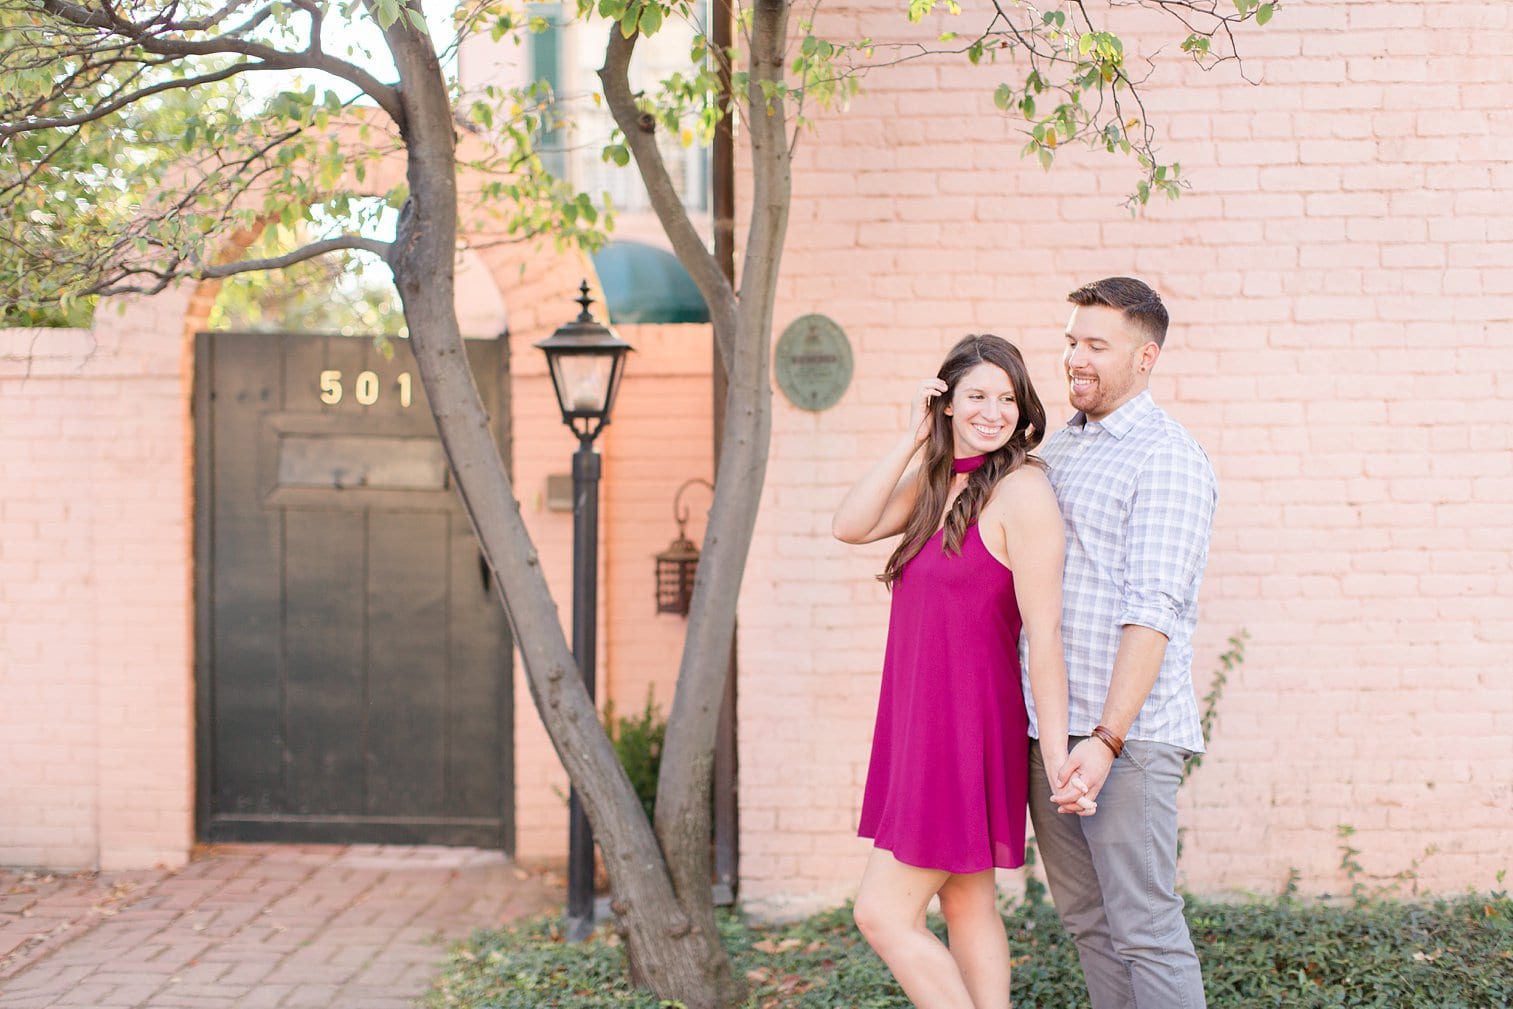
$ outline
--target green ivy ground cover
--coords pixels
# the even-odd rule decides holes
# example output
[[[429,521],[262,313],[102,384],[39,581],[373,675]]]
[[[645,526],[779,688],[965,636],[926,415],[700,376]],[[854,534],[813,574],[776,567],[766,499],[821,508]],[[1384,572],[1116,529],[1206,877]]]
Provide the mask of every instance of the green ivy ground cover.
[[[1231,903],[1189,899],[1187,915],[1202,960],[1210,1009],[1373,1007],[1390,1009],[1506,1009],[1513,998],[1513,902],[1504,892],[1416,903],[1372,899],[1345,904],[1312,903],[1288,898]],[[607,929],[578,947],[562,942],[555,919],[539,919],[509,930],[480,932],[454,951],[427,1001],[431,1009],[659,1009],[658,999],[629,985],[620,945]],[[848,909],[837,909],[786,925],[758,925],[731,915],[722,919],[725,941],[752,990],[745,1009],[906,1009],[910,1004],[852,925]],[[1048,903],[1033,900],[1006,912],[1014,958],[1013,998],[1016,1009],[1082,1009],[1088,1005],[1073,947]]]

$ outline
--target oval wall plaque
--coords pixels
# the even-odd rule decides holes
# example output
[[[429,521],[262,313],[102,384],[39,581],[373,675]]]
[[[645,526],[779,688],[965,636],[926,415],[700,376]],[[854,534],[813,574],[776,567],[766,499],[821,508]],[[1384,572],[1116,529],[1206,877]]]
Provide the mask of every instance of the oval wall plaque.
[[[824,315],[808,314],[795,319],[783,332],[777,343],[774,368],[777,383],[790,402],[802,409],[820,411],[834,405],[848,388],[853,372],[853,359],[849,342],[839,325]]]

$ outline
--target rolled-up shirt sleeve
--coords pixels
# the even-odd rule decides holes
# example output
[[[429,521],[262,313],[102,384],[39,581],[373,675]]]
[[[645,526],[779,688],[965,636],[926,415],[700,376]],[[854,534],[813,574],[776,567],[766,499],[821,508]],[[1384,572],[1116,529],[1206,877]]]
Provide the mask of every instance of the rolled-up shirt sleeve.
[[[1200,447],[1189,441],[1163,443],[1146,459],[1137,478],[1135,494],[1130,509],[1120,626],[1133,624],[1151,628],[1170,638],[1175,632],[1195,581],[1201,578],[1206,562],[1211,528],[1217,499],[1217,485],[1211,464]]]

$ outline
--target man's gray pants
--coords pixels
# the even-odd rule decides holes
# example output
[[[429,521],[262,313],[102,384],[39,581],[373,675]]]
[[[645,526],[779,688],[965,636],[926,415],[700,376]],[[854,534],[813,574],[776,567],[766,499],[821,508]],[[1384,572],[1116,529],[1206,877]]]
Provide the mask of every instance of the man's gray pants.
[[[1039,742],[1031,739],[1029,805],[1037,847],[1057,911],[1076,942],[1093,1009],[1205,1009],[1201,971],[1183,914],[1183,901],[1176,892],[1177,792],[1187,751],[1167,744],[1129,739],[1097,798],[1097,813],[1087,817],[1059,813],[1051,802]],[[1071,737],[1072,747],[1086,737]]]

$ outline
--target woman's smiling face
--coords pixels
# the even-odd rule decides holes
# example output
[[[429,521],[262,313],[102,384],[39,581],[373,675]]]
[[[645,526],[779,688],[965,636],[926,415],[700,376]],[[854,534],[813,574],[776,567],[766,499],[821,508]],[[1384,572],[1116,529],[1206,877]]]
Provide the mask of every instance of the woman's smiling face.
[[[955,457],[968,457],[986,454],[1001,448],[1011,438],[1019,419],[1019,411],[1010,377],[1001,367],[983,362],[962,375],[952,392],[951,399],[943,410],[951,419]]]

